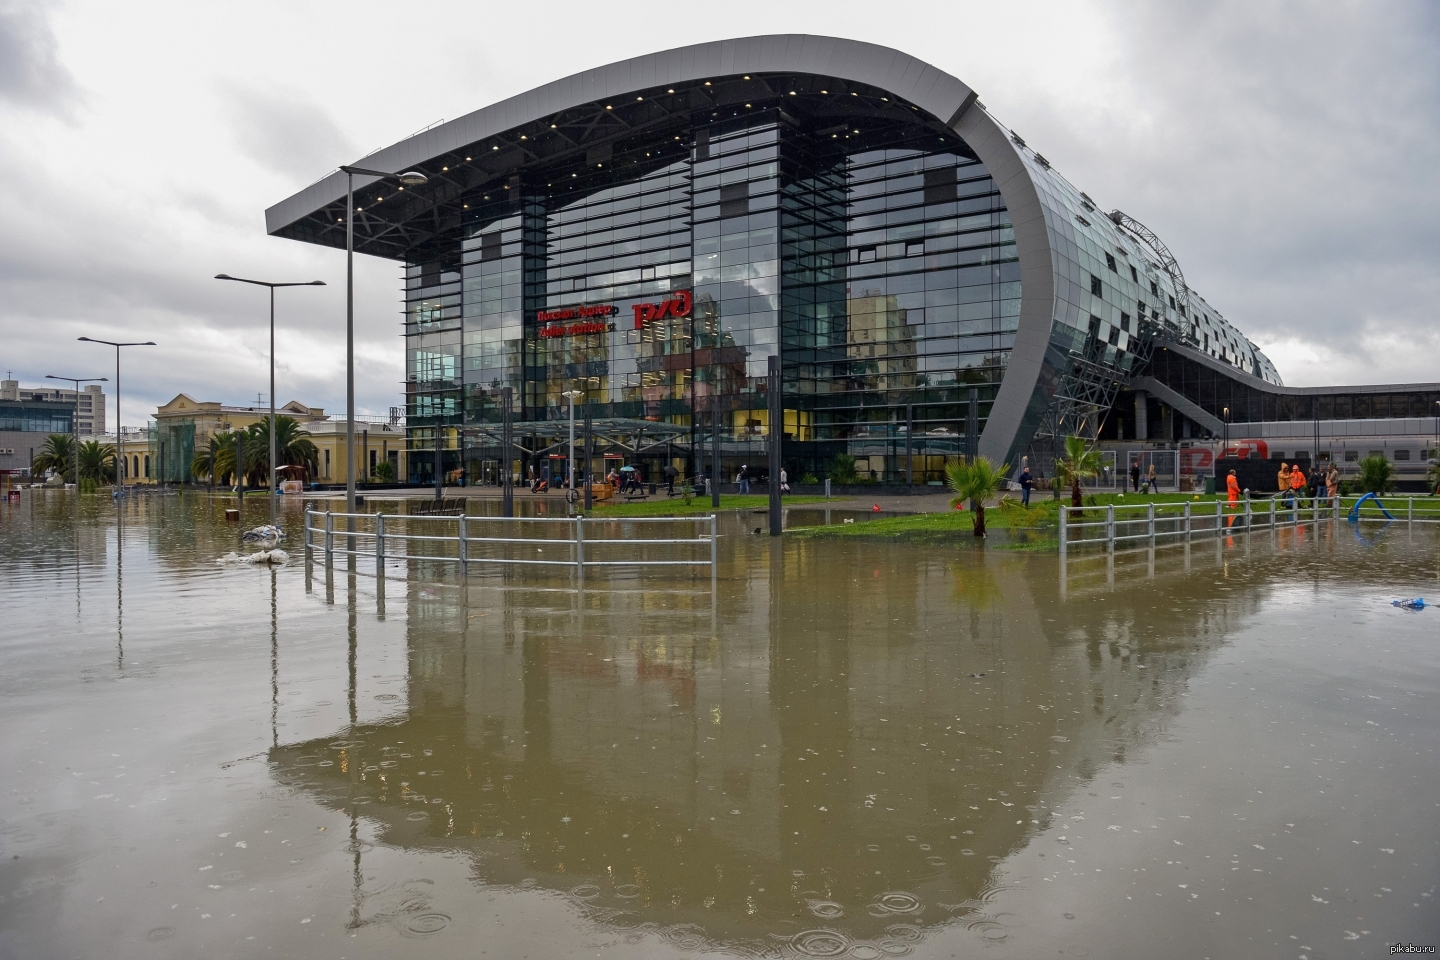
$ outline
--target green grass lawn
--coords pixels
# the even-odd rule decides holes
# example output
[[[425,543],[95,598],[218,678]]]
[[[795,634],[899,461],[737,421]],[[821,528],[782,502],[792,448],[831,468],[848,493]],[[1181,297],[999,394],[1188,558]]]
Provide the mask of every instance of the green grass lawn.
[[[786,535],[801,539],[840,539],[959,545],[974,542],[972,513],[968,510],[886,517],[873,520],[859,520],[851,524],[797,527],[786,530]],[[1057,543],[1054,537],[1046,534],[1044,520],[1026,522],[1025,516],[1017,511],[1013,514],[996,508],[987,508],[985,513],[987,530],[1000,536],[994,546],[1009,549],[1053,549]],[[1048,526],[1054,528],[1054,513],[1052,509]]]
[[[974,542],[971,511],[954,511],[889,517],[846,524],[790,528],[785,535],[803,539],[839,539],[960,545]],[[1068,496],[1057,502],[1051,498],[1032,496],[1030,511],[1025,511],[1016,504],[1011,508],[987,507],[985,514],[987,529],[997,535],[987,544],[988,548],[1024,551],[1048,551],[1057,549],[1058,503],[1071,504]],[[1186,502],[1190,504],[1193,516],[1213,516],[1217,499],[1214,495],[1170,493],[1152,495],[1132,493],[1085,494],[1086,521],[1099,519],[1106,505],[1139,506],[1155,503],[1157,517],[1182,516]],[[1415,515],[1440,519],[1440,498],[1416,498]],[[1405,503],[1392,494],[1386,505],[1398,519],[1405,519]],[[1252,513],[1268,515],[1270,508],[1269,497],[1251,500]],[[1132,520],[1142,517],[1143,512],[1117,510],[1117,519]],[[1379,509],[1370,503],[1361,509],[1364,517],[1380,517]],[[1302,506],[1302,517],[1310,509]],[[1341,514],[1349,512],[1347,503]]]
[[[589,515],[597,519],[621,517],[673,516],[705,515],[715,511],[711,504],[711,497],[697,495],[688,506],[681,497],[670,499],[660,492],[648,500],[629,502],[604,501],[596,503]],[[768,495],[722,495],[719,511],[761,509],[768,506]],[[824,496],[787,496],[782,499],[785,505],[792,505],[824,502]]]

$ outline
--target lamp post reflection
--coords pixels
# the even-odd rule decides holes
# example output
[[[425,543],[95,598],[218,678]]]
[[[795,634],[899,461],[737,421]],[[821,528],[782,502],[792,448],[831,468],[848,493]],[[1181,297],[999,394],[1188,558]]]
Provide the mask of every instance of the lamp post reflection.
[[[272,729],[272,746],[278,746],[278,606],[277,587],[278,569],[271,564],[270,575],[271,622],[271,659],[272,705],[271,717]]]

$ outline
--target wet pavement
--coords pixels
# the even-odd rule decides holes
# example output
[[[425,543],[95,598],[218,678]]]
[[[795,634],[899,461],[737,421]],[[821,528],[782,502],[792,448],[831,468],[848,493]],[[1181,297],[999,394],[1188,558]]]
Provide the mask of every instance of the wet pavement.
[[[286,504],[291,563],[275,568],[216,563],[240,543],[219,502],[193,495],[137,497],[125,504],[46,492],[0,511],[0,731],[0,957],[971,957],[1375,957],[1395,943],[1440,943],[1440,703],[1440,610],[1397,610],[1393,598],[1440,595],[1440,529],[1334,523],[1071,562],[1063,577],[1055,555],[865,542],[755,537],[749,516],[722,516],[719,571],[589,574],[579,591],[566,571],[473,572],[462,587],[452,564],[392,560],[389,579],[302,563],[297,504]],[[245,527],[263,522],[265,504],[251,500]]]

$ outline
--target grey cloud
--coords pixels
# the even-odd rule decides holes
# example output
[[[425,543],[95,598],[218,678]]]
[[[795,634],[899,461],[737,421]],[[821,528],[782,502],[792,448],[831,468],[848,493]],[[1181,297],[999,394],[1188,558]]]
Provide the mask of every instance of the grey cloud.
[[[74,80],[58,59],[56,39],[47,19],[45,5],[23,0],[0,0],[0,99],[25,108],[51,112],[67,119],[80,98]]]
[[[1130,6],[1110,8],[1127,100],[1111,109],[1100,103],[1082,117],[1043,117],[1063,143],[1041,147],[1078,184],[1107,206],[1119,206],[1157,230],[1178,257],[1190,283],[1256,342],[1302,344],[1344,361],[1279,369],[1289,384],[1440,379],[1434,360],[1418,355],[1379,357],[1370,351],[1377,330],[1428,337],[1440,284],[1433,268],[1440,256],[1440,198],[1434,173],[1440,159],[1440,22],[1429,3],[1287,5],[1231,2],[1222,4]]]
[[[221,87],[219,95],[241,153],[271,171],[309,183],[337,165],[352,160],[355,150],[349,139],[331,117],[318,103],[298,91],[234,86]]]

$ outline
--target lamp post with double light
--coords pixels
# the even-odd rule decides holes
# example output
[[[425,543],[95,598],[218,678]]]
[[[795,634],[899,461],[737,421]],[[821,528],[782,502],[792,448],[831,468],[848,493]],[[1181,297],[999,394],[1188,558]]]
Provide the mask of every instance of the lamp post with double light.
[[[72,448],[71,455],[73,463],[73,471],[77,493],[79,489],[79,469],[78,442],[79,438],[78,421],[79,384],[83,382],[108,382],[108,378],[103,377],[93,378],[76,378],[51,375],[46,375],[46,379],[56,379],[66,382],[70,382],[74,385],[75,403],[75,411],[72,416]]]
[[[326,284],[319,280],[304,282],[272,282],[234,277],[227,274],[218,274],[215,279],[239,282],[267,287],[269,291],[270,311],[269,339],[270,353],[269,430],[269,521],[272,528],[276,523],[275,493],[277,470],[278,445],[276,427],[275,394],[275,303],[274,292],[277,287],[308,286],[321,286]]]
[[[427,182],[428,177],[420,171],[410,170],[398,173],[378,171],[351,165],[343,165],[338,168],[347,175],[345,220],[346,238],[346,371],[347,381],[346,440],[347,469],[346,512],[354,514],[356,506],[356,493],[354,451],[354,379],[353,286],[354,219],[354,177],[358,175],[384,179],[393,177],[399,180],[402,186],[418,186]],[[352,526],[355,521],[351,517],[347,523]]]
[[[158,345],[153,341],[137,342],[116,342],[82,336],[76,339],[83,342],[89,342],[112,346],[116,348],[116,389],[117,441],[116,445],[117,463],[117,487],[123,497],[125,487],[123,465],[120,461],[123,456],[123,427],[121,421],[121,397],[120,352],[122,347]]]

